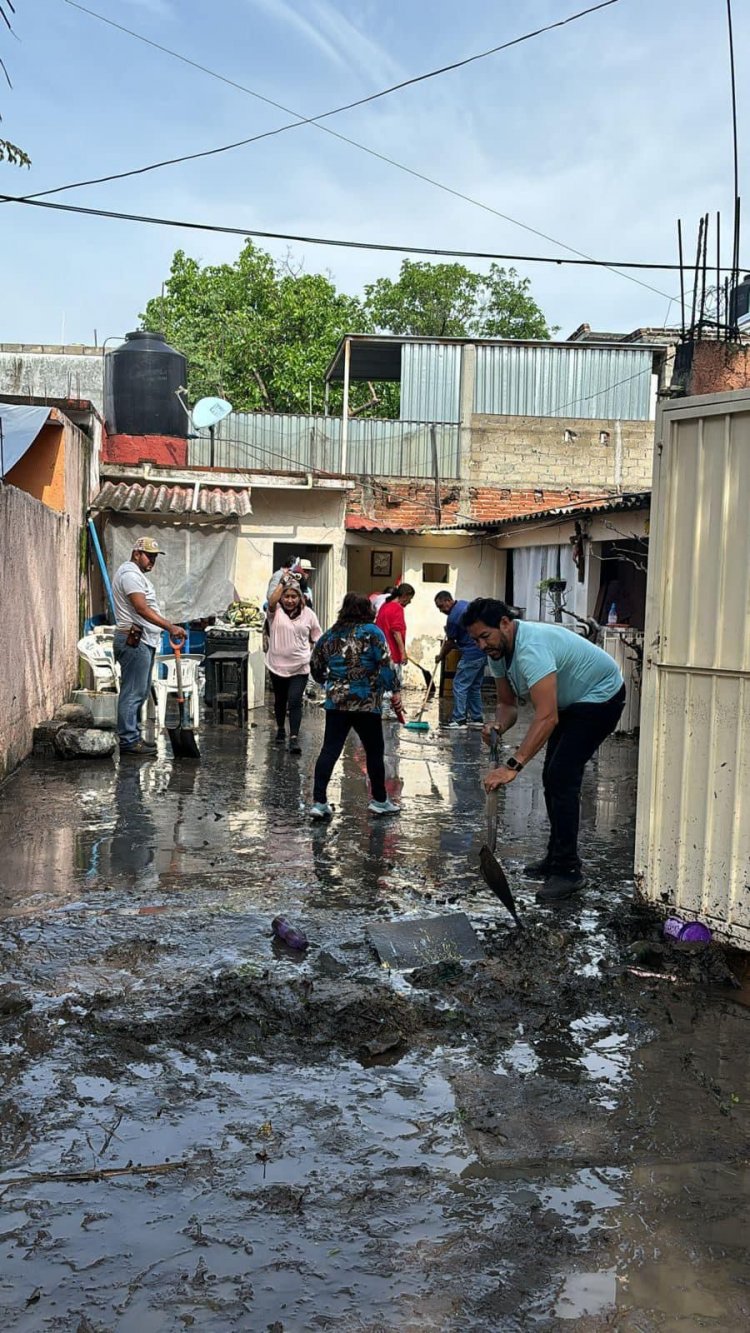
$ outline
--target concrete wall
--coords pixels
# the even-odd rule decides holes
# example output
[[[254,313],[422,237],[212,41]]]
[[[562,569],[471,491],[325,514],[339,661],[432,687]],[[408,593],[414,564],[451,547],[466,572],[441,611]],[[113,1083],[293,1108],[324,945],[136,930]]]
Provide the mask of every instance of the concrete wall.
[[[274,565],[274,543],[291,543],[301,548],[308,545],[330,547],[328,590],[324,595],[322,571],[317,571],[312,583],[316,612],[323,623],[332,618],[346,591],[346,568],[344,520],[346,492],[318,489],[255,488],[252,492],[253,515],[242,520],[235,573],[236,586],[240,597],[263,600]],[[316,596],[316,585],[322,597]]]
[[[65,512],[65,445],[63,425],[58,422],[49,421],[43,428],[31,446],[6,475],[7,483],[27,493],[58,512]]]
[[[87,400],[93,403],[99,412],[103,413],[103,349],[82,346],[60,347],[49,345],[32,345],[0,344],[0,394],[26,395],[32,397]]]
[[[79,556],[80,508],[76,516],[58,513],[13,486],[0,487],[0,716],[0,780],[30,752],[33,728],[66,699],[76,680],[79,613]]]
[[[80,537],[89,498],[92,442],[65,418],[49,423],[13,471],[28,489],[16,483],[0,486],[0,736],[0,780],[30,752],[34,726],[51,715],[76,685],[78,666],[77,646],[81,614]]]
[[[653,467],[654,423],[647,421],[622,421],[525,417],[504,417],[474,414],[472,418],[468,475],[472,485],[522,488],[531,486],[552,489],[579,487],[632,491],[650,488]]]
[[[403,535],[374,534],[371,539],[351,532],[346,540],[349,560],[349,590],[370,592],[357,581],[363,569],[368,569],[371,549],[393,551],[393,570],[403,569],[402,580],[415,588],[415,597],[406,610],[408,648],[411,656],[429,666],[444,634],[445,618],[434,605],[435,593],[446,587],[455,597],[469,600],[480,595],[501,597],[504,593],[506,553],[467,536],[443,536],[437,542],[434,538]],[[447,580],[429,581],[423,566],[430,564],[448,565]],[[422,678],[411,674],[406,683],[416,684]],[[374,586],[379,587],[389,580],[375,580]]]

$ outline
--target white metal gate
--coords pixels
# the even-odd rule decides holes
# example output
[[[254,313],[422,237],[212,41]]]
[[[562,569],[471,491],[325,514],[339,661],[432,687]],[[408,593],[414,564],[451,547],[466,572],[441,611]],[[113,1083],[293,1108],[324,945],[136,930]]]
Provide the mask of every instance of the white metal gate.
[[[645,898],[706,921],[720,937],[750,949],[750,390],[683,400],[660,408],[657,423],[645,637],[635,871]]]

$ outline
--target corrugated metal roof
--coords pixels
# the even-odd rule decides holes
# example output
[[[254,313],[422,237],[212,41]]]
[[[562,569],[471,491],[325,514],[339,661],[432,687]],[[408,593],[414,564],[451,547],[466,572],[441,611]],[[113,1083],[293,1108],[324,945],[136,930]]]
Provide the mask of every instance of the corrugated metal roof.
[[[539,509],[520,515],[514,515],[489,522],[483,525],[487,529],[514,526],[546,519],[565,518],[575,518],[583,515],[640,509],[650,506],[651,491],[641,492],[597,499],[572,501],[568,504],[551,508]]]
[[[93,508],[123,513],[146,513],[163,516],[182,516],[194,514],[215,518],[242,517],[253,513],[249,488],[210,487],[199,483],[197,494],[195,486],[161,485],[120,482],[104,482],[93,503]]]
[[[346,518],[345,523],[346,530],[367,533],[381,533],[418,535],[426,529],[420,527],[411,527],[385,523],[379,520],[371,519],[361,516],[351,515]]]

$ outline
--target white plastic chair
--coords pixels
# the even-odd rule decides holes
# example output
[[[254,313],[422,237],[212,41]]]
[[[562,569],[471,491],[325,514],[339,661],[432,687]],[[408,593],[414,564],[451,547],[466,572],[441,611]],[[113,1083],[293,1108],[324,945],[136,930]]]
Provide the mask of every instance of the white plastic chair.
[[[177,696],[177,687],[175,659],[173,655],[161,655],[157,654],[153,679],[153,688],[156,695],[157,707],[157,723],[159,730],[165,726],[169,695]],[[199,692],[198,669],[202,661],[202,656],[191,656],[181,655],[182,674],[184,695],[190,710],[190,724],[193,729],[198,729],[200,713],[199,708]],[[166,666],[167,674],[164,679],[157,673],[160,665]]]
[[[94,692],[118,691],[119,686],[119,671],[115,663],[113,645],[113,628],[101,627],[79,639],[77,647],[79,655],[88,665],[92,673]]]

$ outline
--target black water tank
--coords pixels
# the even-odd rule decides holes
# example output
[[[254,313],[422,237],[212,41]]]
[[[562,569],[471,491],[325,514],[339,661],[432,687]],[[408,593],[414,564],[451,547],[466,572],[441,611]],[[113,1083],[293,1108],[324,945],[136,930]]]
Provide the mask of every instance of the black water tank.
[[[145,331],[127,333],[124,344],[104,355],[104,414],[110,434],[186,436],[188,432],[188,417],[176,393],[178,389],[187,387],[187,359],[168,345],[164,334]]]

